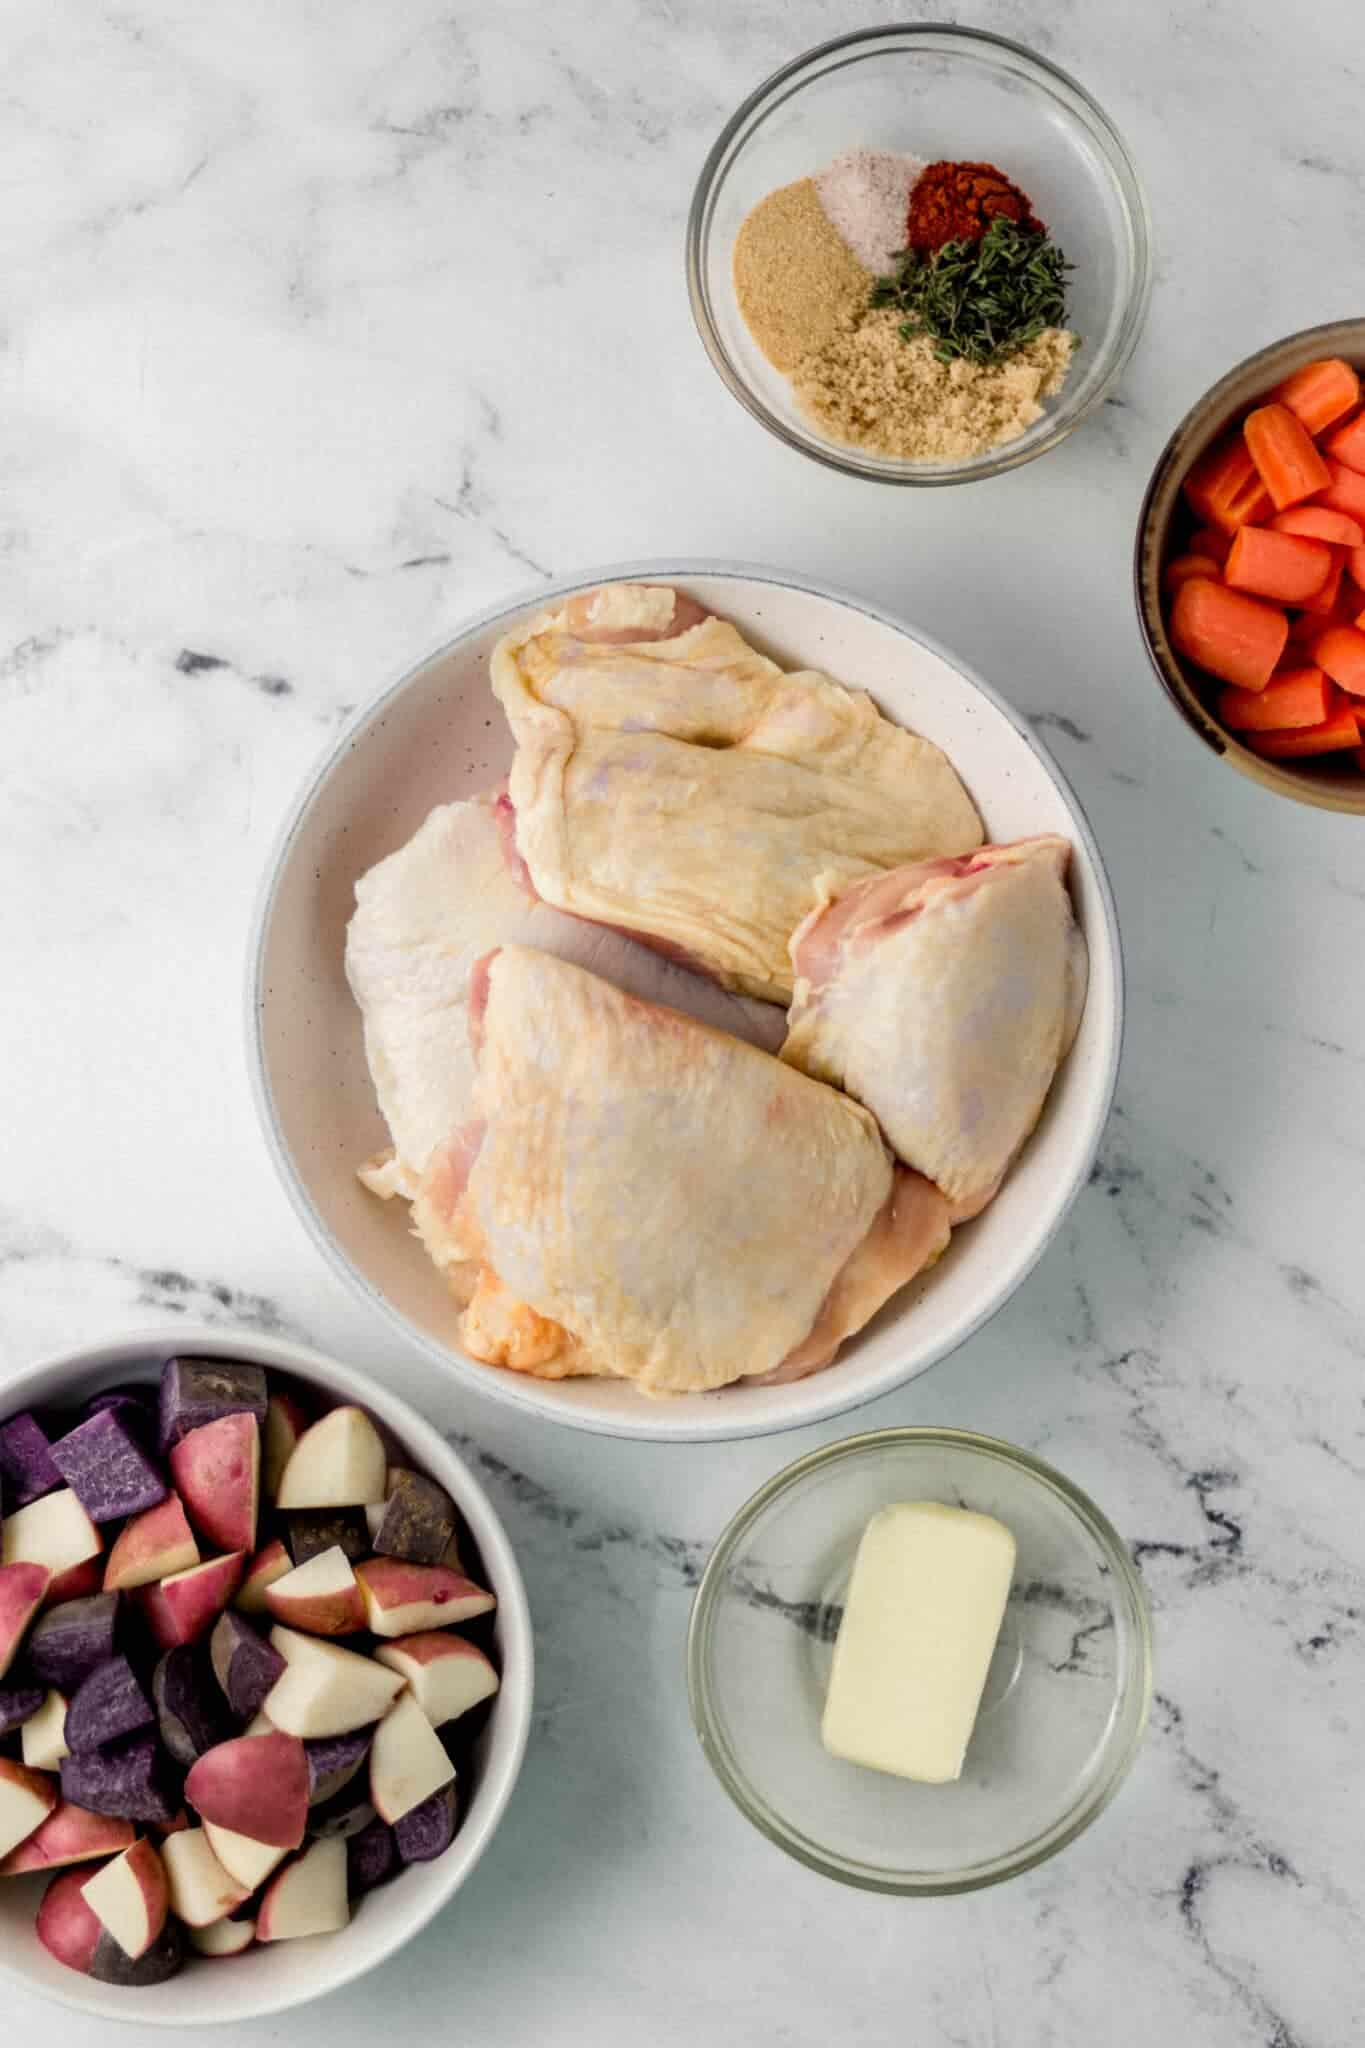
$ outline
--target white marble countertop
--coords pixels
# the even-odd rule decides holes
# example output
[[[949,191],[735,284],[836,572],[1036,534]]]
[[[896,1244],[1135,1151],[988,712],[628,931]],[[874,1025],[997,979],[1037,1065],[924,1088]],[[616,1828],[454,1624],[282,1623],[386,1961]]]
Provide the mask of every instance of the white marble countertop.
[[[346,1994],[240,2037],[354,2048],[375,2038],[611,2048],[824,2042],[1010,2048],[1333,2048],[1361,2038],[1365,1236],[1365,865],[1359,824],[1272,800],[1196,749],[1156,693],[1131,614],[1129,548],[1142,483],[1174,419],[1231,360],[1297,326],[1358,312],[1365,187],[1357,0],[1065,5],[1058,0],[979,0],[974,19],[1032,42],[1081,77],[1125,131],[1149,182],[1159,251],[1152,319],[1119,397],[1045,462],[963,492],[893,493],[826,474],[773,443],[724,393],[693,334],[682,281],[681,230],[695,170],[722,117],[775,63],[850,23],[918,8],[618,0],[549,9],[521,0],[261,0],[209,9],[187,0],[7,0],[0,189],[0,929],[4,1171],[0,1192],[0,1372],[84,1339],[188,1316],[297,1334],[375,1371],[486,1446],[541,1630],[540,1712],[510,1818],[463,1896],[407,1953]],[[238,1017],[247,912],[281,807],[349,708],[472,611],[549,573],[665,553],[736,555],[832,579],[894,607],[961,652],[1033,716],[1089,807],[1118,893],[1131,978],[1128,1050],[1101,1165],[1057,1245],[1004,1312],[952,1361],[858,1419],[974,1424],[1042,1451],[1094,1493],[1136,1547],[1157,1614],[1159,1700],[1146,1750],[1114,1808],[1065,1854],[1025,1880],[973,1897],[916,1905],[840,1891],[751,1833],[711,1778],[688,1726],[680,1652],[698,1561],[734,1506],[787,1459],[849,1426],[718,1448],[650,1448],[534,1427],[439,1380],[332,1280],[274,1183],[248,1100]],[[114,2048],[118,2032],[6,1993],[4,2037]]]

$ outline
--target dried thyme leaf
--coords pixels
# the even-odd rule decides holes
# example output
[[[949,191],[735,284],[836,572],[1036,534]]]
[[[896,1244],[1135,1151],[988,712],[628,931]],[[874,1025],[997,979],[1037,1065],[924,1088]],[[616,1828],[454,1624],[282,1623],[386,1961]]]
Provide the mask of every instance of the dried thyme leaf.
[[[922,258],[909,248],[897,258],[894,275],[875,279],[868,302],[872,308],[892,306],[906,315],[898,330],[906,341],[925,333],[935,344],[935,355],[946,363],[960,357],[982,365],[1016,352],[1049,328],[1065,324],[1065,274],[1074,268],[1043,231],[998,216],[979,242],[953,241]]]

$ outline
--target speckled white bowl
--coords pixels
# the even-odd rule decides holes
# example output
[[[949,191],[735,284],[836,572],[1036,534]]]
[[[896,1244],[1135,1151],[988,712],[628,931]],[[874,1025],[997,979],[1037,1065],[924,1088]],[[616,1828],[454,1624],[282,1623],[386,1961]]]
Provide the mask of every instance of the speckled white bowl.
[[[191,1959],[176,1979],[144,1990],[110,1987],[67,1969],[42,1949],[32,1923],[47,1880],[39,1875],[0,1883],[0,1974],[77,2011],[142,2027],[230,2024],[284,2011],[346,1985],[396,1952],[453,1898],[478,1861],[505,1812],[526,1751],[533,1692],[533,1651],[528,1603],[518,1565],[493,1505],[462,1459],[416,1411],[364,1375],[298,1345],[242,1332],[179,1324],[75,1351],[0,1379],[0,1418],[26,1408],[76,1406],[105,1387],[155,1378],[165,1358],[180,1355],[242,1359],[296,1379],[328,1401],[364,1405],[415,1467],[428,1473],[452,1496],[478,1548],[485,1580],[498,1599],[495,1637],[503,1677],[489,1720],[476,1742],[477,1775],[462,1787],[465,1809],[455,1841],[443,1857],[411,1868],[364,1899],[348,1927],[335,1934],[262,1945],[229,1960]]]
[[[1022,717],[944,651],[875,607],[836,591],[739,564],[652,562],[607,568],[544,587],[482,615],[393,684],[357,717],[299,795],[270,862],[252,943],[248,993],[249,1054],[263,1127],[285,1186],[309,1229],[338,1270],[426,1353],[476,1389],[547,1419],[605,1433],[677,1441],[763,1434],[814,1422],[878,1397],[954,1350],[1002,1305],[1041,1255],[1089,1174],[1112,1099],[1122,1037],[1122,965],[1114,906],[1097,845],[1075,796]],[[869,690],[886,714],[940,744],[958,767],[995,840],[1056,831],[1073,841],[1072,890],[1090,951],[1090,991],[1080,1032],[1033,1136],[999,1196],[982,1217],[959,1232],[938,1266],[891,1302],[827,1370],[799,1382],[657,1400],[617,1380],[542,1381],[475,1363],[458,1348],[456,1307],[409,1229],[404,1204],[378,1202],[359,1185],[354,1168],[388,1141],[364,1062],[360,1018],[345,981],[342,950],[357,877],[412,834],[433,806],[490,787],[510,765],[510,735],[487,682],[490,649],[517,619],[559,595],[621,578],[672,582],[727,619],[787,666],[814,666]]]

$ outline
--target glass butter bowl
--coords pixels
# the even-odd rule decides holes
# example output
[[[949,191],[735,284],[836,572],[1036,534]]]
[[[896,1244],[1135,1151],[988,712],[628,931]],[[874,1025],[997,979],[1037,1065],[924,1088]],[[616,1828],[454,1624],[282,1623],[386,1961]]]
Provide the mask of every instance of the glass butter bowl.
[[[818,46],[772,75],[733,114],[704,162],[687,226],[687,276],[694,317],[714,367],[737,400],[786,445],[845,473],[896,484],[945,485],[996,475],[1050,450],[1101,402],[1126,364],[1143,324],[1150,291],[1150,225],[1135,162],[1107,116],[1076,81],[1018,43],[981,31],[930,22],[854,32]],[[1068,323],[1083,339],[1063,389],[1021,437],[966,460],[918,461],[883,456],[829,439],[801,415],[785,378],[769,365],[748,334],[734,291],[730,260],[739,225],[758,201],[775,188],[814,173],[844,150],[859,147],[907,151],[924,159],[992,161],[1025,190],[1073,266],[1068,291]]]
[[[1066,1478],[1024,1450],[964,1430],[907,1427],[862,1434],[818,1450],[782,1471],[741,1509],[717,1543],[696,1596],[688,1642],[688,1684],[693,1717],[704,1751],[728,1793],[751,1821],[787,1852],[817,1871],[866,1890],[932,1896],[972,1890],[1027,1871],[1072,1841],[1113,1798],[1140,1746],[1151,1698],[1151,1631],[1147,1600],[1125,1545],[1102,1513]],[[820,1724],[833,1649],[854,1554],[866,1522],[883,1505],[931,1499],[992,1514],[1013,1531],[1018,1549],[1013,1586],[962,1776],[946,1786],[915,1783],[842,1761],[821,1746]]]

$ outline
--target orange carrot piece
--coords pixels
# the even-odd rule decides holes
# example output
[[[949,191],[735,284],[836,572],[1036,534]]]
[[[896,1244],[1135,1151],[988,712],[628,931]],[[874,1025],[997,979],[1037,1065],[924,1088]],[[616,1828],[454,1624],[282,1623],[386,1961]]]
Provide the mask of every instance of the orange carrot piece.
[[[1166,591],[1173,592],[1185,581],[1200,577],[1218,581],[1221,574],[1219,564],[1211,558],[1197,554],[1191,553],[1174,557],[1167,563],[1162,575],[1162,585]]]
[[[1230,535],[1220,529],[1210,526],[1201,526],[1192,533],[1187,544],[1187,553],[1207,556],[1220,565],[1225,561],[1231,545]],[[1361,540],[1365,543],[1365,531]]]
[[[1304,613],[1316,618],[1326,618],[1329,622],[1337,607],[1345,569],[1345,555],[1340,549],[1332,549],[1333,560],[1324,584],[1315,595],[1302,601]]]
[[[1254,751],[1270,758],[1290,758],[1310,756],[1355,748],[1360,744],[1360,724],[1350,708],[1333,714],[1327,721],[1312,727],[1249,734],[1246,743]]]
[[[1236,534],[1223,573],[1224,581],[1233,588],[1283,604],[1302,605],[1322,589],[1334,564],[1332,550],[1323,542],[1277,533],[1265,528],[1244,525]]]
[[[1235,430],[1207,451],[1192,467],[1183,484],[1184,495],[1199,521],[1231,535],[1245,523],[1270,516],[1273,506],[1241,434]]]
[[[1304,504],[1276,514],[1269,523],[1272,530],[1352,548],[1365,545],[1365,526],[1343,513],[1319,504]],[[1193,540],[1190,544],[1192,552],[1200,552]]]
[[[1277,510],[1283,510],[1325,488],[1331,480],[1325,462],[1299,419],[1283,405],[1271,404],[1253,410],[1242,425],[1246,446]]]
[[[1360,473],[1365,473],[1365,412],[1327,437],[1323,445],[1325,455]]]
[[[1183,583],[1174,596],[1168,624],[1172,641],[1178,651],[1223,681],[1250,690],[1261,690],[1268,682],[1283,653],[1288,635],[1288,619],[1282,610],[1207,579],[1199,578]]]
[[[1314,644],[1314,660],[1337,683],[1354,696],[1365,697],[1365,632],[1352,625],[1341,625],[1328,628]]]
[[[1315,493],[1315,503],[1346,513],[1351,518],[1365,523],[1365,476],[1330,456],[1326,462],[1329,478],[1327,485]]]
[[[1326,358],[1311,363],[1287,377],[1270,396],[1295,414],[1310,435],[1317,435],[1345,414],[1360,401],[1360,382],[1356,371],[1341,358]]]
[[[1336,690],[1320,668],[1314,666],[1278,672],[1261,692],[1225,688],[1219,695],[1216,709],[1220,721],[1231,730],[1275,730],[1309,727],[1327,722],[1336,708]]]

